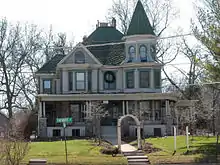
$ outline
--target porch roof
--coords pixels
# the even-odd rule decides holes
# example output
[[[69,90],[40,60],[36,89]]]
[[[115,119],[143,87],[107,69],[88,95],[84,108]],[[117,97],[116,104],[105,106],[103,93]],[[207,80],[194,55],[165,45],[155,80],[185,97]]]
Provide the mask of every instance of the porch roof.
[[[100,100],[104,101],[107,100],[170,100],[177,101],[177,97],[175,96],[171,93],[124,93],[122,94],[41,94],[37,95],[37,98],[41,100],[39,101],[81,101]]]

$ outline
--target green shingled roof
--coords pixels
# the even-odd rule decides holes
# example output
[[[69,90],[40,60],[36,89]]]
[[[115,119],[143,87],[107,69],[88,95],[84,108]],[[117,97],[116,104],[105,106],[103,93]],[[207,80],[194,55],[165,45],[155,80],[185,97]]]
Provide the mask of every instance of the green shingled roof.
[[[124,48],[124,44],[120,44],[116,45],[111,45],[92,47],[87,47],[88,50],[104,65],[118,65],[125,59]]]
[[[41,67],[36,73],[55,73],[56,71],[57,64],[66,56],[64,55],[56,54],[58,55],[56,55],[50,60]]]
[[[114,46],[110,45],[101,46],[93,47],[95,46],[89,47],[86,48],[104,65],[118,65],[125,59],[124,50],[124,44],[119,44]],[[89,36],[84,44],[88,46],[90,45],[97,44],[102,44],[116,42],[121,42],[122,40],[123,34],[114,27],[99,27]]]
[[[123,34],[114,27],[98,27],[87,39],[87,43],[90,44],[99,44],[112,42],[116,42],[121,41],[121,40],[123,36]]]
[[[128,35],[147,34],[150,34],[155,35],[155,34],[151,25],[145,11],[143,6],[140,0],[138,0],[135,10],[132,17],[131,22],[128,29],[127,34]]]

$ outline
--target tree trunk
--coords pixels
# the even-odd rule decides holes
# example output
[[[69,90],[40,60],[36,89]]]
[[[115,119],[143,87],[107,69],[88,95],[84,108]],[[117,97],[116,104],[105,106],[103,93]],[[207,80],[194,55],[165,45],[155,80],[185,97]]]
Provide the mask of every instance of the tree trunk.
[[[100,119],[98,120],[98,124],[99,132],[98,130],[99,136],[99,145],[101,145],[101,126]]]

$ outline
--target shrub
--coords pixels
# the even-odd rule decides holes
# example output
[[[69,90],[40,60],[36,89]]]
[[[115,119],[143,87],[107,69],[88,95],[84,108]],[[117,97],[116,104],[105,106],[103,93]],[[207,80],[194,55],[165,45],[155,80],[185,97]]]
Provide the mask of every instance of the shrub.
[[[106,148],[102,148],[100,151],[102,154],[111,155],[114,157],[115,156],[119,153],[119,149],[116,147],[110,147]]]

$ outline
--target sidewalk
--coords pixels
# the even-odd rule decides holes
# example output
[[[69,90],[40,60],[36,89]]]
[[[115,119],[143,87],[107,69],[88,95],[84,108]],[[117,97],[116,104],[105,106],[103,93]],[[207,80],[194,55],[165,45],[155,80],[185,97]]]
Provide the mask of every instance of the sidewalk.
[[[121,147],[121,151],[124,152],[130,152],[138,150],[133,146],[129,144],[122,144]],[[118,146],[116,145],[115,145],[116,147]]]

